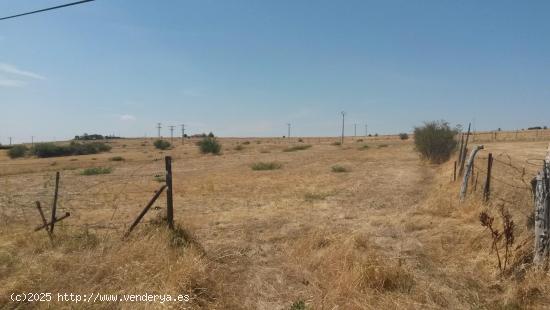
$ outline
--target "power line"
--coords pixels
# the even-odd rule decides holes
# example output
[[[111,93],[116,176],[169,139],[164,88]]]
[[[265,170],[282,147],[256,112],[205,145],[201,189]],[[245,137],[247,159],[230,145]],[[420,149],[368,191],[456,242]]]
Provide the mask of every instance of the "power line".
[[[168,126],[170,129],[171,135],[170,142],[173,143],[173,133],[175,126]]]
[[[185,125],[183,124],[181,124],[182,134],[182,144],[184,144],[185,132]]]
[[[290,136],[291,124],[289,123],[287,123],[288,129],[288,138],[290,138]]]
[[[341,145],[345,144],[344,143],[344,121],[346,112],[344,111],[341,112],[342,116],[342,130],[341,141]]]
[[[0,20],[2,20],[14,18],[23,16],[42,12],[61,8],[80,4],[88,2],[95,1],[96,0],[81,0],[83,1],[79,1],[66,4],[47,8],[29,12],[19,14],[0,18]]]

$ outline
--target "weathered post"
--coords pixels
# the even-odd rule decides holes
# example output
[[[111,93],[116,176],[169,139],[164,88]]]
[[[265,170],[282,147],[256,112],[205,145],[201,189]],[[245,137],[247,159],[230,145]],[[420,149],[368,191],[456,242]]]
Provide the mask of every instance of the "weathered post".
[[[535,194],[534,200],[535,204],[535,243],[534,256],[533,260],[534,264],[540,266],[544,264],[548,257],[549,251],[550,216],[550,187],[549,183],[550,175],[550,146],[549,146],[546,157],[543,164],[543,168],[538,173],[536,177]]]
[[[476,155],[478,151],[483,149],[485,147],[482,145],[477,145],[472,151],[470,155],[464,176],[461,188],[460,197],[460,201],[463,201],[466,195],[467,188],[468,186],[468,181],[469,177],[472,172],[473,163]]]
[[[484,200],[486,203],[489,199],[490,195],[490,189],[491,173],[492,169],[493,159],[492,153],[489,153],[488,157],[488,161],[487,170],[486,179],[484,187],[484,192],[483,194]]]
[[[53,233],[55,221],[56,221],[56,212],[58,196],[58,189],[59,185],[60,173],[58,172],[56,172],[55,188],[54,193],[54,198],[52,206],[51,216],[50,233]]]
[[[45,226],[51,243],[53,244],[53,238],[51,233],[47,224],[47,221],[42,210],[41,205],[39,201],[36,201],[36,206],[38,210],[44,226]]]
[[[468,142],[469,138],[470,132],[471,123],[470,122],[466,136],[465,142],[463,148],[461,156],[460,166],[459,175],[462,176],[464,172],[465,158],[466,160]]]
[[[173,198],[172,175],[172,160],[171,156],[166,156],[165,159],[166,174],[167,196],[167,222],[170,229],[174,229],[173,216]]]

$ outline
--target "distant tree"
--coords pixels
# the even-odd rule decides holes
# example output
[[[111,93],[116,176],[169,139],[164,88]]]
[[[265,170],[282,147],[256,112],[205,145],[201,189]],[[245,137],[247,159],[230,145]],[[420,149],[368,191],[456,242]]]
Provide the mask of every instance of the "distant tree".
[[[409,135],[406,133],[401,133],[400,132],[399,137],[401,140],[405,140],[409,139]]]

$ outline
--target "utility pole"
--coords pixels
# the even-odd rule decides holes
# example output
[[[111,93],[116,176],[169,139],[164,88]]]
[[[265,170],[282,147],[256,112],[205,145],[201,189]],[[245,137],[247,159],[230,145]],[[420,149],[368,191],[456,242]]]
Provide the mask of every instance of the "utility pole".
[[[344,111],[341,112],[342,116],[342,130],[341,141],[341,145],[343,145],[344,141],[344,130],[345,120],[345,116],[346,112]]]
[[[9,144],[11,147],[12,143],[12,137],[9,137]]]
[[[34,146],[34,136],[31,136],[31,146]]]
[[[365,137],[369,136],[368,135],[368,126],[369,125],[365,124]]]
[[[173,133],[175,126],[169,126],[171,134],[170,142],[173,143]]]
[[[161,136],[161,124],[160,121],[157,125],[158,133],[158,137],[160,140]]]
[[[357,135],[357,125],[355,122],[354,127],[354,137],[358,136]]]
[[[288,138],[290,138],[291,133],[290,132],[291,128],[291,124],[289,123],[287,123],[288,131]]]
[[[182,144],[184,144],[185,134],[185,125],[183,124],[181,124],[182,134]]]

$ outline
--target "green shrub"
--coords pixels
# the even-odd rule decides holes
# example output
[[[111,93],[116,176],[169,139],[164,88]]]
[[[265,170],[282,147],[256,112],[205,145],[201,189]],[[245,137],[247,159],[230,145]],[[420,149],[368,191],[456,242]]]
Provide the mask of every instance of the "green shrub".
[[[302,150],[308,149],[312,147],[312,146],[308,144],[303,144],[305,145],[298,145],[290,147],[283,149],[283,152],[290,152]]]
[[[108,167],[91,167],[93,168],[88,168],[82,171],[81,174],[82,175],[87,175],[85,176],[94,175],[108,174],[112,172],[112,168]]]
[[[279,163],[275,162],[260,162],[252,164],[251,168],[256,171],[267,170],[272,170],[279,169],[283,166]]]
[[[299,138],[298,141],[298,142],[303,143],[303,139]]]
[[[248,145],[250,144],[250,141],[245,141],[241,144]]]
[[[210,153],[215,154],[219,154],[221,150],[221,145],[217,140],[215,137],[205,137],[200,141],[198,143],[200,150],[200,152],[204,154]]]
[[[123,157],[119,156],[116,156],[112,157],[108,160],[113,161],[124,161],[125,159]]]
[[[361,139],[357,139],[356,142],[362,142],[365,140]]]
[[[234,150],[239,151],[243,150],[245,148],[241,145],[238,145],[234,147]]]
[[[341,144],[341,142],[337,141],[332,143],[331,144],[331,145],[338,146],[342,145]]]
[[[389,146],[388,144],[380,144],[376,147],[381,148],[385,148]]]
[[[170,142],[160,139],[158,139],[154,141],[154,145],[157,149],[164,150],[165,150],[171,147],[171,146]]]
[[[434,163],[441,163],[449,159],[453,151],[456,149],[457,143],[454,138],[458,131],[450,128],[448,123],[444,121],[433,121],[429,122],[425,122],[423,126],[414,128],[414,141],[416,149],[421,155],[424,158]]]
[[[31,148],[30,152],[34,155],[41,158],[62,156],[77,155],[82,155],[95,154],[111,150],[110,146],[100,142],[82,143],[78,143],[73,141],[68,145],[57,145],[53,143],[40,143],[36,144]]]
[[[339,165],[335,165],[331,167],[332,172],[341,173],[345,172],[349,172],[349,169],[346,168],[342,166]]]
[[[13,159],[15,158],[19,158],[25,156],[28,150],[28,148],[24,145],[16,145],[14,146],[8,150],[8,156]]]
[[[399,133],[399,137],[401,140],[405,140],[409,139],[409,135],[406,133]]]
[[[365,150],[370,148],[370,146],[366,144],[362,145],[360,148],[359,146],[359,150]]]

